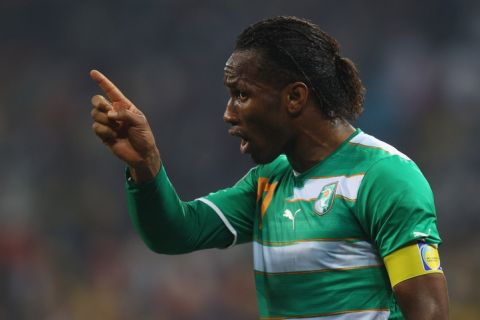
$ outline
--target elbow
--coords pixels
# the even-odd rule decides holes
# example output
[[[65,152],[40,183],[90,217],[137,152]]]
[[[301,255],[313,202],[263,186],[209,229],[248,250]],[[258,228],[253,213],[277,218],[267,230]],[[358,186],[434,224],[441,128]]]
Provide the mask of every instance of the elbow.
[[[177,255],[186,254],[191,252],[194,250],[191,250],[183,248],[173,248],[166,246],[151,245],[147,244],[147,247],[152,251],[158,254],[171,255]]]
[[[142,236],[143,241],[150,250],[154,252],[159,254],[170,255],[177,255],[189,253],[195,250],[193,246],[184,239],[176,238],[178,239],[165,239],[161,241],[155,241],[146,238]]]
[[[158,215],[146,214],[132,214],[131,217],[135,229],[142,240],[150,250],[156,253],[170,255],[176,255],[188,253],[194,251],[194,244],[192,244],[191,231],[188,227],[188,224],[182,223],[185,221],[178,219],[165,219],[161,221]],[[177,216],[183,217],[183,214],[178,214]]]

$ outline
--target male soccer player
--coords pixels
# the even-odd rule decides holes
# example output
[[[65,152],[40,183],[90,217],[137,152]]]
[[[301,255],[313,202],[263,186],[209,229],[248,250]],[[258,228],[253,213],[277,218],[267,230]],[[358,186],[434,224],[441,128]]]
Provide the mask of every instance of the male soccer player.
[[[169,181],[147,120],[140,110],[130,101],[100,72],[92,70],[91,75],[109,98],[97,95],[92,98],[93,130],[115,155],[127,163],[127,193],[130,216],[143,241],[154,251],[166,254],[179,254],[212,247],[224,248],[240,243],[253,242],[255,279],[261,319],[414,319],[448,319],[448,302],[446,284],[438,254],[439,238],[432,192],[417,166],[406,156],[393,147],[355,128],[349,123],[362,113],[364,89],[353,62],[340,56],[338,43],[311,22],[292,17],[278,17],[258,22],[241,33],[224,70],[224,82],[230,93],[223,119],[231,125],[230,134],[240,137],[240,152],[249,154],[258,165],[252,169],[234,186],[189,202],[181,201]]]

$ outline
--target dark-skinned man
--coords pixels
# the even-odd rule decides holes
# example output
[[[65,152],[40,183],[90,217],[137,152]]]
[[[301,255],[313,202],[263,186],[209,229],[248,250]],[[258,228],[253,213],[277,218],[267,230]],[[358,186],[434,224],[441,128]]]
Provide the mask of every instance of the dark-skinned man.
[[[293,17],[277,17],[256,23],[242,32],[224,70],[224,81],[230,95],[223,119],[231,125],[229,133],[240,138],[240,152],[250,155],[257,164],[234,186],[188,202],[181,201],[169,181],[151,130],[143,113],[130,101],[100,72],[92,70],[91,75],[107,95],[92,97],[93,130],[118,158],[127,164],[127,194],[130,216],[137,231],[152,250],[166,254],[179,254],[207,248],[222,248],[253,241],[255,278],[261,319],[326,319],[330,320],[405,319],[448,319],[448,300],[446,283],[440,263],[438,245],[441,241],[437,229],[433,195],[427,182],[418,168],[408,157],[393,147],[355,128],[350,124],[363,110],[364,88],[353,63],[340,55],[338,43],[311,22]]]

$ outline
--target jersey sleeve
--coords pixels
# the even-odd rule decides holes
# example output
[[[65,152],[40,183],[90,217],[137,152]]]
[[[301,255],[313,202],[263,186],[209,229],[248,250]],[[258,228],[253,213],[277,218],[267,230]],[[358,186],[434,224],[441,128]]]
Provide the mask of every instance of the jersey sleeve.
[[[205,197],[199,199],[210,206],[221,218],[234,236],[233,245],[237,243],[239,244],[252,241],[253,228],[256,205],[258,173],[259,167],[255,167],[248,172],[245,176],[232,187],[212,193]]]
[[[147,246],[155,252],[167,254],[180,254],[202,249],[215,248],[223,248],[229,246],[235,238],[211,206],[199,200],[185,202],[180,199],[167,176],[164,165],[153,181],[140,184],[134,183],[127,172],[126,190],[129,215],[136,230]]]
[[[437,244],[441,243],[436,224],[436,215],[433,196],[430,186],[416,165],[410,160],[397,156],[392,156],[378,161],[368,169],[361,184],[357,198],[356,211],[357,217],[363,228],[375,243],[381,256],[384,257],[412,242],[420,241],[431,244]]]

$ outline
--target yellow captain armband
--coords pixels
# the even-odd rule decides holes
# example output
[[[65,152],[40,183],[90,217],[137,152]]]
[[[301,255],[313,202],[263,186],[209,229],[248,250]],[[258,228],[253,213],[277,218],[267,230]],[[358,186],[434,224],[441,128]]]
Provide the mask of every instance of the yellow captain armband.
[[[392,288],[397,284],[405,280],[422,275],[433,273],[443,273],[440,263],[440,259],[437,245],[429,244],[422,242],[418,242],[399,249],[388,255],[383,259],[389,276]]]

